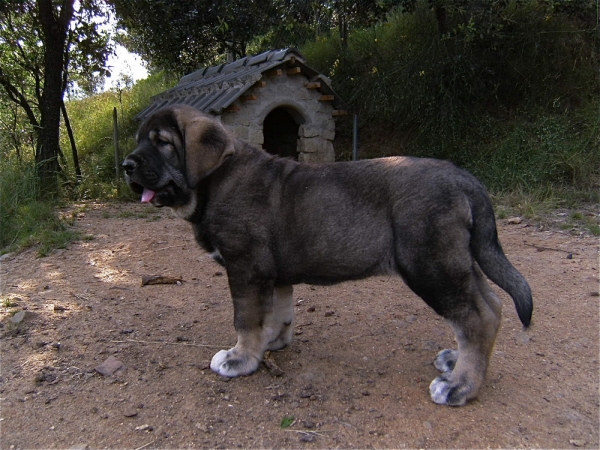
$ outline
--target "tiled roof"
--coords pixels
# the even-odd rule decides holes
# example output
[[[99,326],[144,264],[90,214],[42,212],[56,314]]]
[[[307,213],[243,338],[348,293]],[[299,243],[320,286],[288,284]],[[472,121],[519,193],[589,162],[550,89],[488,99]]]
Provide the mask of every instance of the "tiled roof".
[[[334,109],[342,109],[346,107],[342,100],[331,88],[331,81],[325,76],[306,65],[303,56],[298,50],[290,48],[286,49],[268,51],[255,56],[248,56],[232,62],[204,68],[183,77],[177,86],[171,89],[152,97],[153,103],[136,117],[140,120],[156,110],[172,104],[186,104],[211,114],[219,115],[264,76],[266,72],[285,66],[300,67],[302,73],[311,81],[320,81],[320,91],[325,95],[334,95],[333,105]]]

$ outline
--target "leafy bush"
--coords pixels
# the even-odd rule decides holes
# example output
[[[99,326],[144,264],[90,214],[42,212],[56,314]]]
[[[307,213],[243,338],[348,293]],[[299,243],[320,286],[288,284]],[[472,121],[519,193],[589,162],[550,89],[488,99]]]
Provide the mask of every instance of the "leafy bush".
[[[395,10],[384,23],[351,34],[347,51],[342,51],[335,35],[302,47],[309,64],[332,78],[334,88],[360,115],[361,134],[370,136],[360,142],[363,158],[399,154],[434,157],[449,159],[474,172],[493,190],[504,191],[512,189],[547,192],[550,186],[594,191],[600,170],[598,111],[600,107],[596,33],[592,24],[582,22],[574,12],[581,12],[586,8],[570,8],[570,2],[507,1],[507,6],[498,12],[504,2],[486,1],[468,4],[446,1],[446,29],[442,34],[430,1],[417,1],[413,11]],[[346,125],[338,129],[347,136],[351,128]]]
[[[119,91],[113,90],[80,100],[72,100],[66,104],[76,139],[84,179],[78,183],[75,179],[72,167],[68,166],[70,182],[68,195],[74,199],[107,199],[130,195],[128,189],[121,189],[123,183],[115,181],[115,164],[113,128],[113,108],[117,109],[119,128],[119,147],[123,158],[135,146],[134,137],[139,124],[134,117],[150,104],[151,97],[171,87],[173,83],[163,74],[157,74],[135,84],[132,88]],[[63,139],[62,146],[67,146],[66,133],[62,133]]]
[[[575,116],[556,116],[542,114],[533,121],[525,121],[511,125],[510,129],[496,133],[495,140],[481,149],[476,149],[474,142],[460,154],[455,155],[457,162],[475,173],[494,192],[508,192],[516,189],[531,192],[551,186],[576,189],[582,191],[597,192],[600,163],[600,154],[598,150],[600,132],[598,118],[579,119]]]
[[[20,248],[39,245],[38,252],[42,257],[53,248],[63,248],[70,241],[76,237],[77,233],[70,229],[68,225],[58,217],[54,204],[39,200],[39,188],[35,171],[35,166],[32,164],[10,165],[5,162],[0,166],[0,253],[5,253]]]

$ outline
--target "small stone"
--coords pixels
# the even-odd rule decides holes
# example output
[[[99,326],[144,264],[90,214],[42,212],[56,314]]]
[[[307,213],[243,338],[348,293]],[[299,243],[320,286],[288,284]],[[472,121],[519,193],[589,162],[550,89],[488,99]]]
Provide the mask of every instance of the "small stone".
[[[334,312],[332,311],[329,311],[325,312],[324,316],[326,317],[330,317],[334,315]]]
[[[516,340],[520,343],[525,345],[529,343],[531,341],[531,337],[524,331],[520,331],[516,336]]]
[[[37,383],[41,383],[45,381],[45,375],[44,373],[40,373],[35,376],[34,381]]]
[[[0,261],[2,261],[10,259],[14,254],[15,253],[7,253],[1,256],[0,257]]]
[[[49,373],[44,375],[44,381],[45,381],[50,384],[54,384],[57,380],[57,376],[55,374]]]
[[[581,447],[585,446],[587,442],[585,440],[579,439],[572,439],[568,442],[574,446],[577,447]]]
[[[406,317],[405,320],[407,323],[413,323],[417,320],[417,316],[413,315],[410,315]]]
[[[312,433],[301,433],[300,440],[302,442],[313,442],[316,438],[314,434]]]
[[[573,255],[574,254],[570,253],[568,255],[567,253],[566,259],[572,260],[573,259]]]
[[[136,431],[149,431],[147,432],[153,431],[153,427],[147,424],[143,424],[135,428]]]
[[[316,308],[313,306],[312,306],[308,308],[307,311],[308,312],[315,312]]]
[[[115,357],[111,355],[111,356],[106,359],[103,363],[94,368],[99,373],[104,376],[110,376],[114,374],[119,370],[126,370],[126,366],[120,361]]]
[[[516,216],[518,217],[513,217],[508,219],[507,222],[509,224],[513,224],[513,225],[517,224],[521,224],[523,221],[523,219],[524,218]]]
[[[137,410],[133,409],[128,409],[122,414],[126,417],[133,417],[137,416],[138,413]]]
[[[195,424],[195,427],[201,431],[205,433],[210,433],[210,428],[205,424],[203,424],[199,422]]]
[[[21,310],[15,314],[10,318],[10,322],[14,325],[18,325],[19,324],[25,319],[27,312],[23,310]]]
[[[78,444],[73,446],[68,450],[87,450],[89,449],[89,445],[87,444]]]

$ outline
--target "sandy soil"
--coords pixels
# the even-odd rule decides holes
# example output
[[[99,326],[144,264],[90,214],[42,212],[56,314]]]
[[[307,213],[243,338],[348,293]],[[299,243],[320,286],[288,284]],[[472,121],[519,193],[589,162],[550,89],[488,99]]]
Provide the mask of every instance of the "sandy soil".
[[[40,260],[33,249],[4,258],[0,269],[2,296],[1,318],[0,447],[4,449],[37,448],[458,448],[599,448],[599,355],[598,238],[555,231],[540,231],[525,223],[510,225],[503,219],[498,226],[507,256],[528,279],[535,295],[534,326],[523,333],[511,300],[503,293],[504,317],[486,383],[478,399],[459,409],[432,404],[427,388],[437,372],[431,363],[438,350],[454,345],[450,328],[396,278],[378,278],[326,287],[303,285],[296,287],[296,337],[290,348],[271,354],[271,363],[251,376],[231,380],[219,377],[207,368],[215,351],[232,346],[235,340],[227,281],[221,268],[195,245],[189,226],[164,211],[138,205],[87,205],[77,210],[76,226],[87,237]],[[140,286],[143,275],[182,276],[181,284]],[[124,367],[103,376],[94,369],[108,359]]]

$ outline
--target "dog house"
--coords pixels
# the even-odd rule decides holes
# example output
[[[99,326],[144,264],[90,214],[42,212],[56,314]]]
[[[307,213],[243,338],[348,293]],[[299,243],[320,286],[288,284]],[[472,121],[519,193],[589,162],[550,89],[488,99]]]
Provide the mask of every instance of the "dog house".
[[[141,120],[157,109],[174,104],[186,104],[219,118],[222,124],[238,138],[272,153],[306,162],[323,162],[334,161],[333,141],[335,134],[335,117],[346,114],[346,106],[332,88],[330,79],[308,66],[300,52],[295,49],[283,49],[246,57],[232,62],[205,68],[183,77],[177,86],[152,98],[152,104],[137,116]]]

